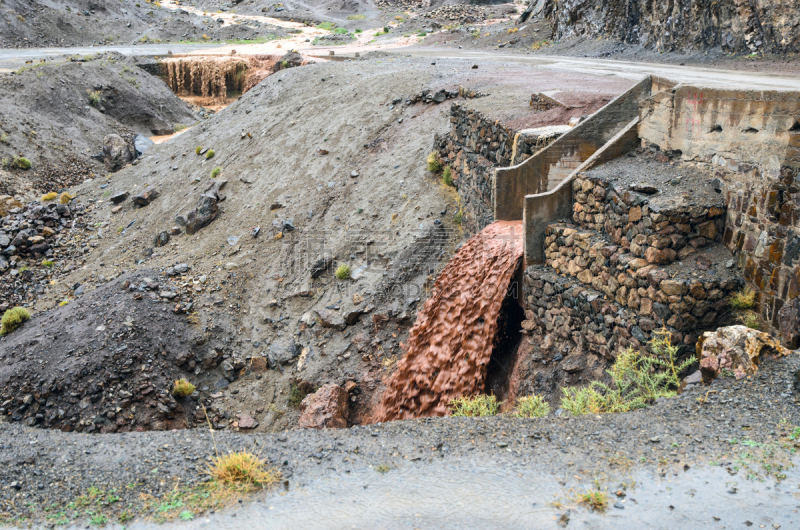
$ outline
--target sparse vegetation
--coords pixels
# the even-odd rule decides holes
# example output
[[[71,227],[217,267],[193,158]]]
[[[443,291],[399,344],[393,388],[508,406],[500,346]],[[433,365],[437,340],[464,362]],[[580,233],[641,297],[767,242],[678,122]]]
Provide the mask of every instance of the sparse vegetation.
[[[476,29],[475,31],[474,29],[471,33],[472,38],[476,39],[480,37],[480,30]]]
[[[427,170],[432,172],[437,173],[442,170],[442,166],[438,158],[438,154],[433,150],[428,156],[426,160]]]
[[[67,299],[63,300],[59,303],[60,308],[68,304],[69,302],[69,300]]]
[[[729,301],[731,308],[736,311],[744,311],[752,309],[755,305],[755,299],[756,293],[751,287],[745,287],[745,288],[736,292],[730,296]]]
[[[350,32],[345,28],[337,28],[332,32],[335,34],[346,34]]]
[[[383,474],[387,473],[390,469],[389,465],[383,464],[382,464],[375,467],[375,470],[380,473]]]
[[[190,126],[183,124],[177,124],[174,126],[174,130],[177,134],[177,132],[180,132],[188,128]]]
[[[524,397],[518,399],[514,411],[513,415],[523,418],[535,418],[544,417],[548,415],[550,411],[550,405],[540,396],[532,395]]]
[[[210,159],[214,157],[215,155],[215,153],[213,149],[209,149],[206,153],[205,157],[206,159]]]
[[[100,104],[101,100],[101,92],[99,91],[95,91],[87,90],[89,102],[92,106],[96,107]]]
[[[0,322],[0,336],[4,336],[16,330],[19,326],[30,318],[30,312],[25,308],[17,306],[5,311]]]
[[[496,397],[492,395],[477,395],[470,397],[464,397],[452,400],[449,405],[451,416],[460,417],[478,417],[493,416],[498,413],[501,403],[497,401]]]
[[[443,171],[442,180],[444,184],[451,187],[455,187],[455,183],[452,177],[452,170],[450,166],[446,166]]]
[[[348,280],[351,276],[351,267],[347,264],[342,264],[337,267],[335,274],[336,278],[340,280]]]
[[[332,31],[335,27],[335,25],[333,22],[327,21],[319,24],[315,27],[328,31]]]
[[[74,195],[72,195],[67,192],[64,192],[60,194],[59,199],[59,203],[62,204],[68,204],[74,197]]]
[[[195,385],[191,383],[184,378],[175,381],[172,391],[173,396],[178,397],[186,397],[194,393],[196,389]]]
[[[678,347],[671,344],[669,332],[662,329],[651,342],[652,355],[635,351],[631,348],[619,354],[613,366],[607,372],[612,381],[608,385],[600,381],[592,381],[588,386],[563,388],[561,406],[574,415],[625,412],[646,407],[657,398],[675,396],[680,383],[680,374],[697,361],[692,357],[677,364]]]
[[[49,192],[41,197],[40,199],[42,202],[46,202],[54,200],[59,196],[56,192]]]
[[[608,506],[608,494],[605,492],[598,489],[593,489],[585,493],[578,495],[578,502],[585,504],[592,509],[596,511],[604,511]]]
[[[5,145],[9,144],[9,136],[7,133],[3,132],[4,133],[0,134],[0,143],[7,144]]]
[[[743,325],[749,328],[760,331],[764,329],[765,325],[763,320],[759,314],[754,311],[744,311],[738,315],[738,319],[741,323]]]
[[[55,264],[55,262],[54,261],[45,259],[41,263],[42,266],[48,268],[52,268]]]
[[[293,383],[290,388],[289,396],[287,400],[287,404],[291,407],[295,408],[299,408],[303,400],[307,394],[303,392],[299,386]]]
[[[263,460],[249,452],[242,451],[230,453],[213,458],[208,472],[215,481],[219,484],[247,491],[268,486],[277,482],[281,476],[278,470],[268,468]]]
[[[221,167],[216,167],[212,170],[211,174],[211,178],[213,179],[217,177],[221,172]]]
[[[365,15],[361,14],[353,14],[355,15],[351,15],[347,16],[347,20],[365,20],[367,17]]]
[[[195,150],[196,155],[200,155],[203,148],[202,146],[197,146]]]
[[[534,51],[550,46],[550,42],[546,40],[541,40],[543,41],[538,41],[532,44],[531,49]]]
[[[24,157],[17,156],[13,158],[12,163],[13,166],[19,169],[27,170],[31,168],[32,165],[30,160]]]

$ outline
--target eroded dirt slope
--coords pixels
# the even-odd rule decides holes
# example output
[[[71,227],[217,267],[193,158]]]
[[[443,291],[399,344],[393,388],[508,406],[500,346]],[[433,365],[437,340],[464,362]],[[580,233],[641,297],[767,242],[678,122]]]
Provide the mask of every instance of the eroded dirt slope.
[[[137,67],[135,60],[115,53],[67,57],[27,65],[14,74],[0,75],[0,158],[11,175],[0,184],[0,194],[23,194],[31,196],[63,188],[105,174],[102,164],[89,156],[101,153],[103,136],[113,133],[126,137],[138,133],[150,136],[161,130],[172,130],[176,124],[190,125],[197,119],[188,106],[170,91],[164,82]],[[24,156],[32,162],[32,168],[25,172],[6,165],[16,156]]]

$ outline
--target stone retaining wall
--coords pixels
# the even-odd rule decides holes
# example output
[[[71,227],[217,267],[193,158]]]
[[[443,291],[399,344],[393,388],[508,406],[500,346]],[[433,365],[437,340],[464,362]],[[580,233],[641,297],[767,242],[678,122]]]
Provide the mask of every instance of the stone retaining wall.
[[[797,300],[800,295],[800,172],[784,168],[779,179],[764,182],[760,177],[726,192],[727,208],[727,221],[723,240],[726,247],[734,254],[747,282],[757,293],[757,306],[762,317],[775,328],[780,330],[784,342],[792,347],[800,347],[800,321],[796,312]]]
[[[558,128],[543,128],[541,134],[537,133],[538,129],[514,131],[496,120],[490,120],[479,112],[468,108],[458,102],[451,105],[451,130],[445,135],[434,136],[434,149],[438,154],[443,166],[449,166],[464,208],[463,224],[467,233],[475,233],[494,221],[493,210],[493,180],[495,167],[504,167],[524,161],[534,153],[550,144],[562,133]]]
[[[665,264],[688,257],[697,249],[721,240],[724,227],[724,204],[721,198],[716,205],[667,208],[652,207],[643,195],[616,187],[603,180],[578,174],[573,181],[573,220],[587,229],[601,231],[609,235],[612,242],[623,247],[636,257],[645,258],[648,263]]]

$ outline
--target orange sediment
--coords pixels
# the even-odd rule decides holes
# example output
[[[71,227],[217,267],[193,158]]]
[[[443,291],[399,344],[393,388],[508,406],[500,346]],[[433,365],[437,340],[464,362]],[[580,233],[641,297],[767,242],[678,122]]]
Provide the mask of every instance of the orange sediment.
[[[387,381],[387,387],[375,416],[376,422],[417,417],[446,415],[450,401],[459,397],[477,394],[484,390],[487,371],[498,326],[498,318],[511,281],[523,255],[522,223],[517,221],[499,221],[488,226],[464,244],[444,269],[435,283],[432,294],[420,312],[404,347],[406,352]]]

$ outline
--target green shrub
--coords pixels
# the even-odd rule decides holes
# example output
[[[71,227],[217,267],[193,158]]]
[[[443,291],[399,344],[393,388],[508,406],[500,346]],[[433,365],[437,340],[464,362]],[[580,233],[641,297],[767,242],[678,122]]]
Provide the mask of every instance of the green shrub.
[[[428,156],[426,160],[427,166],[428,171],[435,173],[437,173],[442,170],[442,166],[438,159],[438,155],[436,151],[432,151]]]
[[[189,382],[184,378],[175,381],[172,391],[173,396],[178,397],[185,397],[190,395],[195,392],[196,388],[195,385]]]
[[[332,31],[336,25],[332,22],[327,21],[329,22],[323,22],[317,25],[317,28],[329,31]]]
[[[89,102],[91,105],[96,107],[100,104],[101,100],[101,92],[99,91],[93,91],[87,90]]]
[[[550,406],[541,396],[531,395],[532,396],[523,397],[518,399],[514,411],[515,416],[523,418],[533,418],[544,417],[548,415],[550,411]]]
[[[729,301],[731,308],[737,311],[750,310],[755,306],[755,298],[756,294],[754,290],[749,287],[743,289],[738,291],[730,296]]]
[[[217,177],[220,173],[221,171],[221,167],[217,167],[213,169],[211,173],[211,177],[212,179]]]
[[[215,153],[213,149],[209,149],[206,153],[205,157],[206,159],[210,159],[214,157],[215,155]]]
[[[449,405],[451,416],[460,417],[479,417],[492,416],[498,413],[501,403],[497,401],[495,396],[491,395],[477,395],[470,397],[464,397],[452,400]]]
[[[183,124],[176,124],[174,127],[174,132],[176,132],[176,133],[184,130],[188,128],[190,126]]]
[[[31,315],[27,309],[18,306],[7,310],[0,321],[0,336],[4,336],[16,330],[21,324],[29,319]]]
[[[51,268],[53,267],[55,263],[54,261],[45,259],[41,263],[42,266],[47,268]]]
[[[197,146],[195,150],[196,155],[200,155],[201,152],[203,148],[202,146]]]
[[[332,32],[335,34],[346,34],[350,32],[345,28],[337,28]]]
[[[383,33],[386,34],[388,34],[390,32],[390,28],[387,26],[386,25],[383,29]]]
[[[40,199],[43,203],[44,202],[55,200],[58,196],[59,195],[55,192],[49,192],[41,197]]]
[[[345,264],[340,264],[335,272],[336,278],[340,280],[348,280],[351,276],[351,269],[349,265]]]
[[[678,347],[671,344],[669,331],[659,331],[651,342],[652,355],[635,351],[631,348],[619,354],[613,366],[607,372],[611,378],[610,385],[596,380],[585,387],[574,387],[564,388],[560,406],[574,415],[625,412],[646,407],[657,398],[675,396],[680,383],[680,374],[695,363],[696,359],[692,357],[677,365]]]
[[[455,183],[452,177],[452,171],[450,167],[446,166],[443,171],[442,180],[444,184],[451,187],[455,187]]]
[[[362,33],[363,30],[361,29],[356,29],[355,28],[354,33]]]
[[[67,204],[75,197],[67,192],[63,192],[59,197],[59,203],[62,204]]]
[[[289,66],[289,62],[285,60],[282,60],[281,63],[281,68],[284,69],[288,68]]]
[[[20,169],[26,170],[30,169],[32,165],[30,160],[24,157],[18,156],[12,160],[12,165]]]

